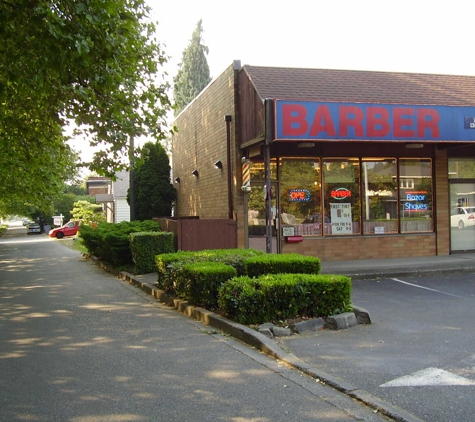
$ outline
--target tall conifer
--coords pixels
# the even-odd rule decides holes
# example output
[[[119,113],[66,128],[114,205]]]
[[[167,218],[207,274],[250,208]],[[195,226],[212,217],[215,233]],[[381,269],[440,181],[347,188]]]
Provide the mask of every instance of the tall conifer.
[[[182,59],[177,74],[174,79],[174,89],[175,115],[178,115],[211,81],[210,72],[206,56],[209,51],[208,47],[203,44],[202,33],[203,33],[202,20],[199,20],[195,29],[192,35],[192,39],[187,47],[183,52]]]

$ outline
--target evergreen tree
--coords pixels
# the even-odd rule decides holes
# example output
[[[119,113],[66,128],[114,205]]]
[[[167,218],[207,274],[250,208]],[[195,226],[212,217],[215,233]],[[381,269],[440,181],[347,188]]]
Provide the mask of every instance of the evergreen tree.
[[[179,114],[209,83],[211,80],[209,68],[206,57],[209,51],[208,47],[202,43],[202,35],[203,31],[202,24],[202,20],[199,20],[197,26],[192,35],[192,38],[188,46],[183,52],[182,61],[179,65],[179,69],[174,79],[174,89],[175,115]]]
[[[169,159],[163,146],[158,142],[148,142],[143,146],[140,159],[136,165],[134,181],[135,195],[135,216],[137,220],[148,220],[154,217],[162,217],[171,215],[172,206],[176,196],[176,191],[171,182],[170,174],[171,168],[169,163]]]

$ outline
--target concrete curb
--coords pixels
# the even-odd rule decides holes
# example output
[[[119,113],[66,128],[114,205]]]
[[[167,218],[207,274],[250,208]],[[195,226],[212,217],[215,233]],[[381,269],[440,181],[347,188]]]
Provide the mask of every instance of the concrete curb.
[[[273,341],[264,335],[258,332],[205,309],[189,305],[187,301],[178,299],[148,283],[140,281],[139,277],[126,272],[118,272],[102,262],[101,267],[117,275],[123,280],[139,288],[156,299],[160,302],[172,307],[187,316],[206,325],[213,327],[281,361],[323,383],[327,384],[374,409],[398,422],[424,422],[423,420],[398,407],[386,402],[364,390],[359,389],[343,380],[324,372],[316,369],[300,360],[295,356],[284,351]]]

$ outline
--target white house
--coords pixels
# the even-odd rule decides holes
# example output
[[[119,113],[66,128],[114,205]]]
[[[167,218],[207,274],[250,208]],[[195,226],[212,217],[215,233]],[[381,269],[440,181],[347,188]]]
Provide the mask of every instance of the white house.
[[[130,221],[130,207],[127,201],[127,192],[129,188],[129,171],[122,171],[116,174],[116,180],[112,182],[113,210],[113,222],[118,223],[122,221]]]

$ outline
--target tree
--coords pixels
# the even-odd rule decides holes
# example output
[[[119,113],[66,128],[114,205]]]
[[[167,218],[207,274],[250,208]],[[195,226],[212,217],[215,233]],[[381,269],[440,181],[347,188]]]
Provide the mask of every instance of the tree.
[[[176,191],[171,182],[170,174],[171,168],[169,163],[169,159],[163,146],[158,142],[148,142],[143,146],[140,159],[136,164],[135,175],[135,216],[137,220],[148,220],[157,217],[170,216],[172,208],[173,202],[176,198]]]
[[[179,69],[174,79],[174,91],[175,115],[178,115],[211,81],[210,72],[206,57],[209,51],[208,47],[202,44],[202,35],[203,31],[202,24],[202,20],[199,20],[197,26],[192,35],[192,38],[187,48],[183,51],[182,60],[179,65]]]
[[[105,214],[100,204],[94,204],[89,202],[85,200],[81,200],[74,203],[74,207],[71,214],[74,219],[79,219],[83,220],[86,224],[102,222],[105,222],[106,220]]]
[[[171,106],[167,93],[170,85],[157,79],[160,67],[168,60],[155,37],[155,26],[149,17],[149,9],[142,0],[56,0],[5,0],[0,3],[0,143],[1,205],[44,202],[49,200],[50,194],[61,189],[67,170],[75,162],[63,130],[72,119],[80,133],[87,136],[92,146],[102,146],[88,166],[100,174],[111,176],[118,170],[127,166],[128,149],[132,138],[150,134],[158,140],[166,138],[166,115]]]

